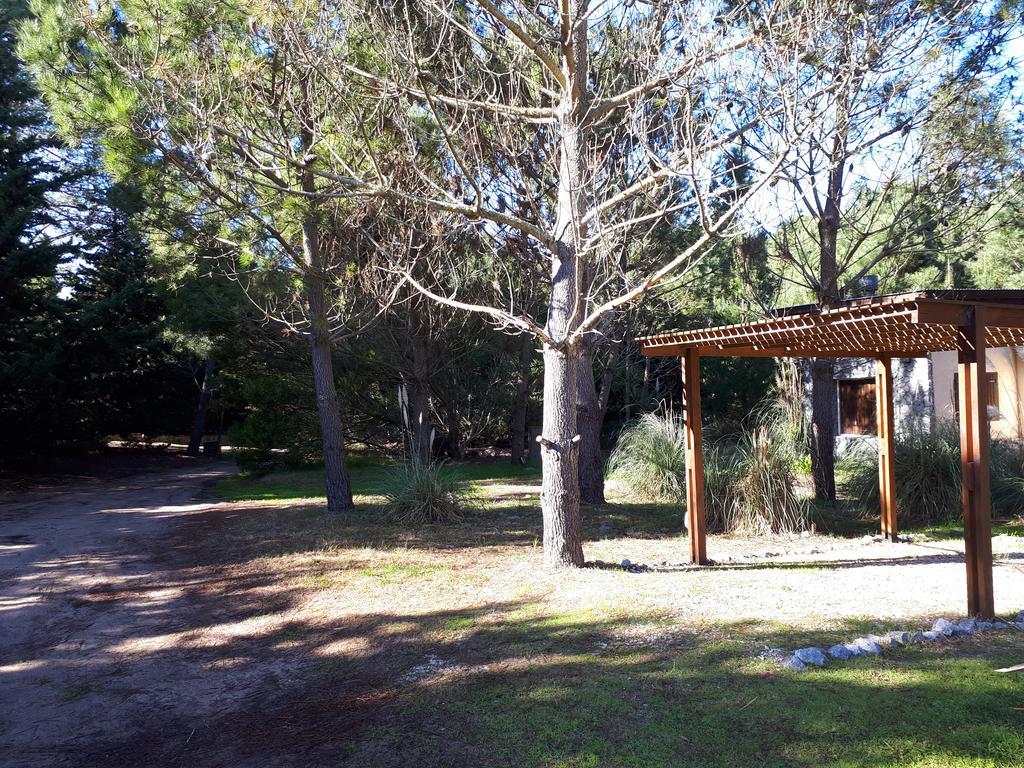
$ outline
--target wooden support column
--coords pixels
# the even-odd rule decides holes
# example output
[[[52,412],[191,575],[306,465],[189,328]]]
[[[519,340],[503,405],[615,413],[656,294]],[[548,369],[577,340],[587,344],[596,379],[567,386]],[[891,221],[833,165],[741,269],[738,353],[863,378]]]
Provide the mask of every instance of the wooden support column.
[[[704,476],[700,392],[700,362],[698,350],[691,348],[685,350],[681,359],[682,369],[686,455],[687,524],[690,540],[691,562],[695,564],[707,564],[706,545],[706,521],[704,499]]]
[[[994,618],[993,567],[991,536],[991,510],[989,456],[989,432],[986,381],[985,314],[975,307],[969,315],[967,324],[960,328],[958,389],[962,479],[962,494],[967,575],[968,614],[985,619]]]
[[[896,496],[895,489],[895,440],[892,361],[891,356],[880,356],[876,362],[877,435],[879,462],[879,480],[881,515],[881,534],[890,541],[896,542],[898,533]]]

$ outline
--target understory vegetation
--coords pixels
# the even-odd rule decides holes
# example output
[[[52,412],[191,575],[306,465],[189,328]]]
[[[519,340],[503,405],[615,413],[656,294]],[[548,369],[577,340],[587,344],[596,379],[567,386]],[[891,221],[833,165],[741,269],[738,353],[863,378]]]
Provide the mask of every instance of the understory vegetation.
[[[384,496],[385,500],[383,510],[385,518],[394,522],[410,524],[437,522],[456,522],[464,518],[470,508],[468,497],[459,478],[439,462],[422,463],[415,461],[404,461],[394,472]]]
[[[957,424],[942,420],[929,428],[916,426],[903,430],[896,437],[895,462],[897,513],[900,524],[905,526],[940,524],[959,518],[962,513],[960,448]],[[992,441],[990,451],[991,502],[994,514],[1005,518],[1024,514],[1024,448],[1009,441]],[[862,450],[845,458],[841,466],[842,488],[864,516],[877,516],[880,505],[877,454],[872,450]]]
[[[755,426],[736,437],[726,437],[707,444],[704,451],[705,505],[709,529],[716,532],[791,533],[801,531],[807,524],[807,500],[797,495],[794,468],[800,446],[781,409],[766,406],[761,409]],[[681,419],[670,412],[646,414],[623,430],[609,461],[609,473],[641,498],[650,501],[664,501],[683,504],[686,500],[685,429]]]

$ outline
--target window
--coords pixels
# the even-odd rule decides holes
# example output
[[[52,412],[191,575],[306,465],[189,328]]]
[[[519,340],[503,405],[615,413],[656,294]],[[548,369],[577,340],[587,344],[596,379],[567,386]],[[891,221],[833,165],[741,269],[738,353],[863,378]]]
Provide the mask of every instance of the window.
[[[998,417],[999,411],[1000,392],[998,377],[997,373],[987,371],[985,375],[986,381],[986,388],[987,408],[990,418]],[[953,378],[953,384],[952,399],[954,416],[959,419],[959,378],[958,373],[954,373]]]
[[[856,435],[877,435],[877,421],[875,382],[872,378],[838,380],[839,418],[840,433]]]

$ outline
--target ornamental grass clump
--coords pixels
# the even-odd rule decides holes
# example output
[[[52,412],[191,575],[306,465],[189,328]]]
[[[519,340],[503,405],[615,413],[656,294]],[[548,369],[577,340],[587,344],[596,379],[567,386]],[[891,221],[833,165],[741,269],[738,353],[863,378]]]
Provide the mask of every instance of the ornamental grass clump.
[[[895,486],[898,523],[904,526],[938,524],[950,521],[959,514],[961,505],[961,474],[958,430],[955,424],[940,421],[931,429],[916,425],[897,434],[894,455],[896,482]],[[880,508],[879,476],[877,452],[873,445],[844,459],[841,464],[843,477],[842,491],[854,501],[864,516],[876,516]]]
[[[383,510],[386,520],[407,524],[458,522],[465,518],[471,507],[468,496],[460,482],[439,462],[426,463],[407,461],[398,468],[389,479]]]
[[[764,423],[737,440],[704,445],[704,473],[705,507],[708,529],[714,532],[789,533],[801,530],[807,523],[807,503],[796,495],[793,471],[793,441],[785,438],[783,431],[774,429],[775,425]],[[685,430],[681,421],[670,414],[647,414],[624,430],[609,462],[610,473],[640,499],[682,504],[686,501]]]
[[[735,496],[737,500],[731,507],[726,527],[729,531],[749,533],[756,535],[794,533],[806,528],[808,520],[808,503],[796,494],[791,446],[764,425],[743,436],[740,449],[742,457]]]
[[[686,499],[685,440],[685,429],[682,420],[669,413],[647,413],[623,430],[609,460],[609,473],[641,498],[651,501],[680,502]]]

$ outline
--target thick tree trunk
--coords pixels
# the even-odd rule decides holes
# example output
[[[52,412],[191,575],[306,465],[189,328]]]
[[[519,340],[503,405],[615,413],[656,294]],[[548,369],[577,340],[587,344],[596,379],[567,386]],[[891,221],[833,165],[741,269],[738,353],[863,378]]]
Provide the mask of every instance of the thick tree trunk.
[[[424,321],[421,307],[413,306],[410,311],[410,340],[412,364],[412,383],[409,400],[409,414],[412,445],[411,450],[413,459],[420,464],[428,464],[432,457],[432,446],[433,426],[430,414],[430,347],[429,329]]]
[[[577,394],[576,401],[578,425],[580,437],[579,473],[580,479],[580,498],[582,503],[591,504],[605,503],[604,488],[603,464],[600,444],[604,413],[601,407],[598,391],[595,385],[593,368],[594,352],[592,344],[584,344],[579,356],[577,367]]]
[[[333,372],[332,346],[325,334],[315,333],[310,336],[312,362],[324,461],[327,505],[329,511],[343,511],[353,507],[352,491],[346,463],[346,454],[340,408]]]
[[[530,384],[529,374],[533,348],[533,340],[531,336],[525,334],[520,337],[519,359],[510,423],[511,429],[511,464],[518,465],[522,463],[524,447],[526,447],[526,434],[529,402]]]
[[[206,424],[210,401],[212,396],[216,363],[212,358],[205,360],[203,380],[201,386],[196,412],[186,453],[190,456],[199,456],[206,429]]]
[[[575,398],[577,365],[576,350],[561,351],[549,348],[544,351],[544,389],[542,471],[543,476],[541,498],[544,528],[543,540],[545,566],[553,569],[583,565],[578,466],[578,449]]]

